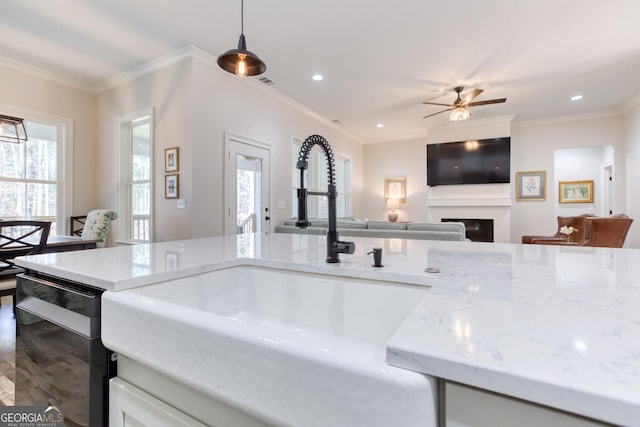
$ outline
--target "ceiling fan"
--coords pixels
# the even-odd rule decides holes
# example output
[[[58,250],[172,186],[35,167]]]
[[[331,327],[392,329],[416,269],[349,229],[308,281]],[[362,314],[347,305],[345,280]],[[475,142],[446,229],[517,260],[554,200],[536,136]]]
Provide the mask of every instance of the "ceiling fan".
[[[475,89],[464,98],[461,98],[461,93],[465,87],[459,86],[454,88],[454,90],[457,94],[457,98],[453,104],[449,104],[429,102],[423,102],[423,104],[445,106],[450,108],[425,116],[424,119],[448,111],[452,111],[449,118],[452,121],[466,120],[470,117],[470,113],[467,108],[476,106],[501,103],[505,102],[507,98],[502,98],[483,101],[471,102],[471,101],[484,91],[481,89]]]

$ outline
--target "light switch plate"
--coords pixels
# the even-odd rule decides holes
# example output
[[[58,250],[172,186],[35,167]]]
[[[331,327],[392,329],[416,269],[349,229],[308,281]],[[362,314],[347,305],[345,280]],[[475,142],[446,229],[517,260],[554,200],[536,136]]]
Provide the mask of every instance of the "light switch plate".
[[[177,208],[180,209],[185,209],[186,207],[186,200],[184,199],[178,199],[177,202]]]

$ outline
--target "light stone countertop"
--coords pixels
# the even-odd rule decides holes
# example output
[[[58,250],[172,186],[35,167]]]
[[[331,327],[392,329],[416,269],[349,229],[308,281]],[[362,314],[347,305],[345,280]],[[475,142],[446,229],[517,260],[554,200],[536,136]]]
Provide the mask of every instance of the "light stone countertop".
[[[244,264],[432,286],[430,290],[389,340],[387,360],[390,364],[625,426],[640,426],[640,250],[555,246],[362,238],[346,239],[356,242],[355,255],[341,255],[341,265],[325,264],[326,247],[324,236],[273,234],[268,237],[249,236],[210,238],[23,257],[17,262],[21,266],[111,291],[117,291],[187,276],[239,264]],[[374,247],[383,247],[383,269],[372,268],[372,256],[365,254]],[[440,273],[425,273],[426,267],[437,267]]]

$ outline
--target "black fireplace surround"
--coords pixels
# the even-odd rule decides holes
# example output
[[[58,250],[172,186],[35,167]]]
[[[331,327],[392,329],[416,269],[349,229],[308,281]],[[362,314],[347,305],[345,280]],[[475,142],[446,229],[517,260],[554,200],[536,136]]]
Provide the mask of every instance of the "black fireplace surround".
[[[465,226],[466,238],[472,241],[479,242],[494,242],[494,219],[471,219],[449,218],[442,218],[440,222],[462,222]]]

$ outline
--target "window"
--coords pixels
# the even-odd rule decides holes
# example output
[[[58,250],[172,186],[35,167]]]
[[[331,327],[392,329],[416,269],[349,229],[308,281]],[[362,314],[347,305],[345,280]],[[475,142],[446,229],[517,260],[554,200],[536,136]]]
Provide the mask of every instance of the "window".
[[[351,160],[334,152],[337,198],[337,217],[343,217],[351,215]],[[308,165],[304,178],[306,187],[310,191],[327,191],[328,181],[328,167],[325,154],[320,147],[314,146],[309,154]],[[292,217],[297,217],[297,190],[299,186],[299,171],[296,166],[300,149],[303,141],[296,139],[291,143],[292,174]],[[308,196],[307,208],[309,218],[328,218],[328,197],[314,196]]]
[[[17,144],[0,141],[0,219],[25,219],[51,221],[50,235],[65,234],[65,206],[64,167],[63,151],[65,120],[59,121],[43,117],[34,119],[24,118],[28,137],[27,143]],[[71,200],[70,193],[66,192],[67,198]],[[67,168],[73,167],[70,163]]]
[[[152,242],[151,210],[152,202],[152,131],[153,125],[152,110],[145,111],[121,118],[120,123],[121,158],[121,169],[120,208],[123,226],[119,233],[120,240],[135,242]]]

